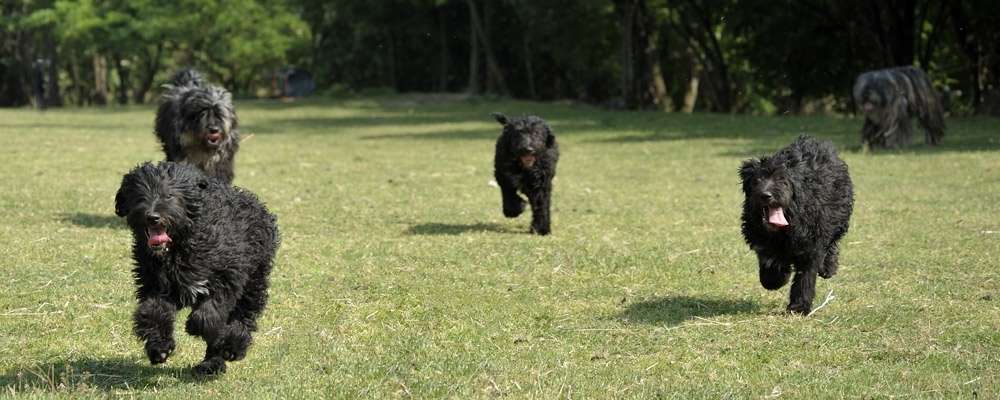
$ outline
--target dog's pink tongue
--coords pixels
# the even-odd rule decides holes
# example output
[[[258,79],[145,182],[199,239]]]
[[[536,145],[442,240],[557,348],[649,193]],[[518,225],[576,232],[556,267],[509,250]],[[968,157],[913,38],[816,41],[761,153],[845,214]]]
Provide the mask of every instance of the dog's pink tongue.
[[[209,133],[205,135],[206,139],[209,140],[214,141],[221,140],[221,136],[222,137],[220,133]]]
[[[869,102],[865,102],[863,105],[863,108],[868,111],[870,111],[873,107],[873,103]]]
[[[166,232],[166,228],[158,227],[153,227],[149,228],[148,227],[149,239],[147,243],[150,246],[157,246],[172,242],[172,239],[168,236]]]
[[[532,163],[536,160],[535,159],[534,155],[528,154],[530,155],[525,155],[521,156],[522,161],[526,163]]]
[[[767,218],[768,222],[774,225],[779,226],[787,226],[788,224],[784,216],[782,207],[767,207]]]

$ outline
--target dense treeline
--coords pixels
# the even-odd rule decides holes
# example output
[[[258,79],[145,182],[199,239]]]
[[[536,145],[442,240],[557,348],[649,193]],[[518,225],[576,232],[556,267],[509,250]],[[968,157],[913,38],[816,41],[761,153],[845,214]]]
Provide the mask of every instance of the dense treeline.
[[[929,72],[938,91],[949,89],[952,113],[1000,114],[1000,21],[1000,1],[990,0],[309,0],[3,0],[0,4],[0,106],[19,106],[47,100],[48,106],[142,103],[152,101],[171,72],[188,65],[202,69],[210,78],[242,96],[273,95],[272,72],[290,66],[311,72],[323,94],[373,90],[490,94],[538,100],[569,99],[618,108],[680,111],[749,112],[771,114],[853,111],[850,89],[856,76],[866,70],[914,64]],[[45,94],[33,99],[37,82],[44,82]]]

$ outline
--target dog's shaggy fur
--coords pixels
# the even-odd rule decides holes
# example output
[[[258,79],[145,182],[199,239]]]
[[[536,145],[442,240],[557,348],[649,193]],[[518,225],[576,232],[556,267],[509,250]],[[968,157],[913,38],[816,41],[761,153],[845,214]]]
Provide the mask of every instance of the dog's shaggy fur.
[[[193,69],[186,69],[179,72],[164,86],[167,90],[162,96],[157,112],[155,124],[155,133],[162,145],[167,161],[185,162],[195,166],[209,176],[230,184],[234,176],[234,157],[239,148],[240,141],[237,117],[231,95],[226,89],[208,84],[201,73]]]
[[[916,117],[925,131],[925,145],[938,145],[946,132],[943,107],[931,84],[930,80],[925,72],[915,67],[906,66],[894,68],[872,71],[861,74],[857,79],[853,89],[853,94],[856,104],[862,108],[866,119],[861,131],[863,143],[873,147],[903,148],[909,145],[913,132],[912,118]]]
[[[758,257],[760,282],[765,289],[776,290],[785,285],[795,269],[787,310],[794,313],[807,314],[811,311],[817,274],[827,279],[836,274],[838,267],[838,241],[847,233],[854,202],[852,182],[848,173],[848,166],[839,158],[836,148],[830,143],[803,135],[789,146],[773,155],[744,161],[739,172],[745,197],[742,215],[742,233],[746,241]]]
[[[138,306],[134,314],[134,333],[145,342],[145,350],[152,365],[165,362],[175,347],[173,332],[176,312],[185,306],[192,309],[186,323],[186,333],[204,338],[208,346],[204,359],[196,368],[198,372],[210,374],[226,372],[226,361],[243,360],[252,341],[251,333],[257,330],[256,320],[263,310],[268,299],[269,275],[280,240],[275,218],[253,193],[207,177],[192,166],[182,163],[162,162],[155,166],[148,162],[137,167],[125,175],[116,197],[115,211],[118,216],[125,217],[134,237],[133,254]]]
[[[531,232],[540,235],[545,235],[551,232],[550,210],[552,189],[552,180],[556,172],[556,166],[559,156],[558,147],[552,130],[540,117],[523,115],[513,119],[495,111],[492,116],[504,127],[501,136],[497,139],[494,164],[496,181],[501,190],[504,215],[509,218],[517,217],[524,211],[526,203],[517,191],[526,195],[531,206],[532,213]]]

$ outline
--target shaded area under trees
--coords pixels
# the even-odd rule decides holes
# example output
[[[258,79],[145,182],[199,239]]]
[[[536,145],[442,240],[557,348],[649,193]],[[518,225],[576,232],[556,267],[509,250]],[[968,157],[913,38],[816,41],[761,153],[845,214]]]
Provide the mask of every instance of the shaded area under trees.
[[[849,89],[857,75],[867,70],[914,64],[928,71],[939,89],[950,88],[954,113],[1000,114],[1000,95],[998,91],[1000,58],[1000,2],[986,0],[388,0],[375,2],[311,0],[181,0],[173,3],[150,0],[8,0],[0,3],[0,106],[34,105],[39,81],[48,106],[143,103],[155,99],[157,88],[176,69],[193,65],[238,95],[253,96],[268,92],[267,71],[289,66],[313,72],[320,92],[331,94],[373,90],[401,92],[460,92],[539,100],[568,99],[615,108],[690,112],[694,111],[793,114],[820,112],[853,112]]]

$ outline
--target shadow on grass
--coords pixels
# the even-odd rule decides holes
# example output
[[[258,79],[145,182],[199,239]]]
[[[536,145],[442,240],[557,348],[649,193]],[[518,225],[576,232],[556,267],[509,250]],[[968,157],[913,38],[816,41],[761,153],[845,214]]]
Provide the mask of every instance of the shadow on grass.
[[[626,323],[640,323],[671,326],[677,326],[693,319],[710,318],[721,315],[755,314],[759,312],[761,306],[757,303],[745,300],[701,298],[686,296],[669,296],[663,298],[629,304],[624,311],[614,317]]]
[[[492,223],[456,224],[434,223],[424,223],[410,226],[405,232],[405,234],[424,235],[457,235],[469,232],[486,232],[509,233],[521,233],[509,230],[498,224]]]
[[[76,226],[88,228],[106,228],[127,229],[126,220],[115,215],[104,215],[84,213],[64,213],[59,216],[60,220],[71,223]]]
[[[78,393],[95,392],[107,394],[115,394],[121,391],[160,387],[174,383],[203,382],[217,379],[218,376],[207,376],[194,372],[193,367],[153,366],[143,362],[138,364],[134,359],[122,358],[98,359],[88,358],[58,361],[10,367],[0,375],[0,388],[9,393],[41,391],[56,393],[74,392]]]

